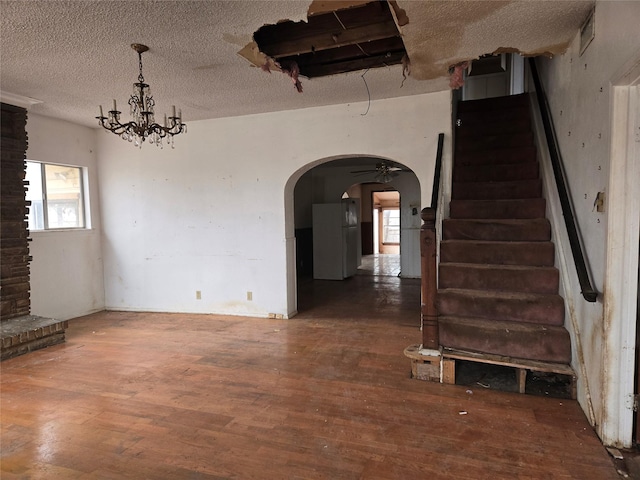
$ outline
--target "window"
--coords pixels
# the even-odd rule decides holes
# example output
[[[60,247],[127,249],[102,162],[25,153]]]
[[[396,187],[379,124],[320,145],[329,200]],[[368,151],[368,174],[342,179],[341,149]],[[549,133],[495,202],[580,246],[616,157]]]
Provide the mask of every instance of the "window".
[[[383,244],[399,244],[400,240],[400,214],[399,209],[395,208],[392,209],[382,208],[382,230]]]
[[[26,161],[26,179],[29,183],[27,188],[26,199],[31,202],[28,215],[28,227],[30,231],[37,230],[85,228],[85,215],[83,177],[83,169],[80,167],[50,164],[31,161]]]

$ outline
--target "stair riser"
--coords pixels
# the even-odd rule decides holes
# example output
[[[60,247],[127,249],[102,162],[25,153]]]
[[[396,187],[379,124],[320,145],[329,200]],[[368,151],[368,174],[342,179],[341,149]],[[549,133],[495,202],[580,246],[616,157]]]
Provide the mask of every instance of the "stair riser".
[[[457,112],[460,114],[473,112],[484,113],[493,113],[498,114],[507,112],[513,109],[524,109],[528,112],[529,104],[529,100],[526,94],[473,100],[458,103],[457,108]]]
[[[533,325],[520,325],[521,328],[494,322],[464,322],[459,319],[442,317],[439,324],[439,334],[440,344],[445,347],[468,351],[473,351],[510,357],[569,364],[571,360],[571,347],[569,333],[562,327],[540,327]]]
[[[478,243],[470,241],[443,241],[441,245],[440,254],[441,262],[504,265],[554,266],[554,245],[550,242],[516,243],[512,244],[506,243]]]
[[[535,180],[539,178],[539,166],[537,162],[523,163],[508,165],[488,165],[458,166],[453,169],[453,182],[501,182],[512,181]]]
[[[450,217],[460,219],[527,219],[544,218],[546,206],[544,199],[502,200],[452,200],[450,203]]]
[[[453,219],[445,219],[443,223],[443,238],[446,240],[484,240],[507,241],[549,241],[551,237],[550,226],[549,222],[545,219],[524,220],[518,223],[512,222],[486,221],[480,221]]]
[[[472,265],[453,265],[445,263],[440,263],[439,275],[438,279],[439,287],[444,289],[449,288],[484,290],[549,294],[554,294],[558,293],[559,279],[558,270],[554,268],[542,269],[520,269],[516,270],[484,267],[479,268]]]
[[[541,196],[542,188],[541,180],[533,180],[513,182],[477,182],[473,183],[469,182],[462,182],[454,183],[452,187],[452,198],[456,200],[479,200],[502,199],[514,199],[537,198]]]
[[[456,132],[456,139],[460,140],[469,137],[476,137],[480,135],[492,135],[518,133],[522,133],[531,131],[531,123],[528,117],[523,117],[520,113],[518,117],[512,118],[493,120],[495,119],[480,119],[477,121],[470,120],[462,121],[461,126],[457,127]]]
[[[525,133],[518,133],[503,135],[484,135],[472,136],[460,139],[456,139],[456,152],[460,152],[484,150],[500,148],[518,147],[528,145],[533,145],[533,135],[530,131]]]
[[[536,324],[562,326],[564,322],[564,302],[562,298],[556,295],[550,295],[530,300],[514,299],[499,297],[469,295],[443,291],[438,291],[437,306],[439,314],[445,316],[455,316],[484,318],[492,320],[534,323]]]
[[[474,165],[506,165],[536,162],[537,160],[535,147],[531,146],[520,147],[504,148],[483,151],[471,152],[456,152],[455,161],[456,168],[461,166]]]

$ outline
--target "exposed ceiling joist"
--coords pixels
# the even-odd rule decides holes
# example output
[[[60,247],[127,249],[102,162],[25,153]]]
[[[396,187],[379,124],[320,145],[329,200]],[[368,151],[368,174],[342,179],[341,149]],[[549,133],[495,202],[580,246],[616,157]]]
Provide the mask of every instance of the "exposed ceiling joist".
[[[393,20],[384,21],[386,22],[345,29],[341,29],[305,37],[299,40],[284,41],[274,44],[262,44],[258,41],[262,51],[266,54],[277,59],[290,56],[321,51],[351,45],[398,36],[399,33]]]
[[[284,67],[294,63],[298,66],[300,74],[310,78],[398,64],[406,54],[403,41],[387,1],[373,1],[362,5],[316,14],[308,18],[308,22],[298,22],[286,21],[273,25],[265,25],[254,34],[254,40],[263,54],[277,61]]]
[[[328,66],[314,65],[306,66],[300,71],[304,71],[306,76],[310,78],[334,74],[343,73],[385,66],[400,64],[405,54],[404,52],[397,52],[381,55],[371,56],[363,58],[359,58],[341,62],[335,62]]]

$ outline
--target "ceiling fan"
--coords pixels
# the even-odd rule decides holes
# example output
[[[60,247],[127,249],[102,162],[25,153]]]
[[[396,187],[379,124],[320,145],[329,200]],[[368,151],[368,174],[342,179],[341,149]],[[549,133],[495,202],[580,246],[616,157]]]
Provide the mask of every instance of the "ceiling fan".
[[[388,183],[398,176],[400,172],[404,172],[408,170],[388,162],[382,161],[384,162],[377,163],[374,169],[361,170],[349,172],[353,174],[363,175],[371,173],[375,173],[374,180],[381,183]]]

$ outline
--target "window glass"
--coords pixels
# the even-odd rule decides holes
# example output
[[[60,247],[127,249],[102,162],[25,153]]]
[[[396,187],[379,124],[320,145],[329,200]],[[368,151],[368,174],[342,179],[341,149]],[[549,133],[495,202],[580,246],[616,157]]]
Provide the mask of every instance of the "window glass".
[[[400,240],[400,214],[399,209],[383,209],[383,244],[399,244]]]
[[[31,200],[31,206],[29,210],[28,221],[30,230],[81,228],[85,228],[85,220],[83,190],[82,180],[83,174],[81,167],[58,165],[27,161],[27,167],[26,178],[29,183],[27,191],[27,200]]]

